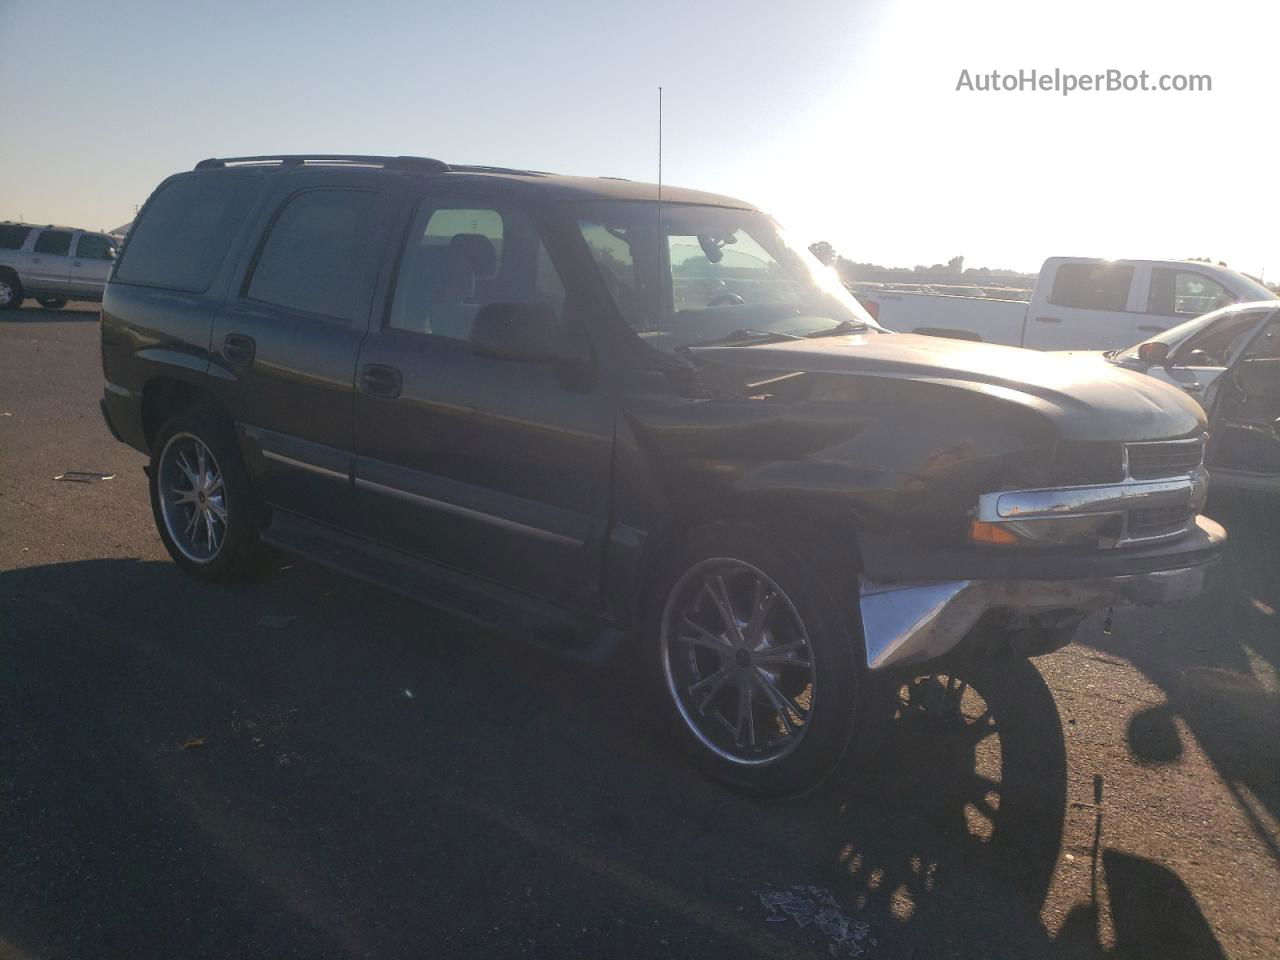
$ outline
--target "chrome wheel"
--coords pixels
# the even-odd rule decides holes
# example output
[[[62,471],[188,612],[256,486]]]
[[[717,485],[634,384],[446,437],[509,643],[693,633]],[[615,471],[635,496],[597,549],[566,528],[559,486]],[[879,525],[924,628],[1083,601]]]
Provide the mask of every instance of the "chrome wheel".
[[[5,308],[11,305],[15,299],[16,292],[12,282],[4,278],[0,278],[0,309]]]
[[[208,563],[216,557],[225,543],[228,515],[223,475],[209,447],[198,437],[189,433],[177,433],[170,438],[160,457],[157,485],[162,516],[170,538],[184,556],[196,563]]]
[[[696,564],[675,583],[664,608],[660,636],[661,654],[668,690],[689,730],[705,747],[734,764],[757,766],[776,762],[796,749],[808,730],[817,692],[813,650],[803,622],[790,599],[771,578],[747,562],[715,557]]]

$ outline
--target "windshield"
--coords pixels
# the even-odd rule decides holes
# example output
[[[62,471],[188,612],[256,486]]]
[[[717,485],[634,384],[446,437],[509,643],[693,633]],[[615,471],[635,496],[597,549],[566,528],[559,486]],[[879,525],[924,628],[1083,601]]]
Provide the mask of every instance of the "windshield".
[[[821,265],[809,252],[788,239],[772,220],[757,212],[708,206],[626,201],[605,201],[580,204],[576,222],[618,310],[638,336],[664,352],[711,341],[758,338],[820,335],[857,327],[882,330],[841,284],[834,271]]]
[[[1239,297],[1239,301],[1256,301],[1276,299],[1278,295],[1256,279],[1244,274],[1237,274],[1238,280],[1238,286],[1244,287],[1245,293]]]

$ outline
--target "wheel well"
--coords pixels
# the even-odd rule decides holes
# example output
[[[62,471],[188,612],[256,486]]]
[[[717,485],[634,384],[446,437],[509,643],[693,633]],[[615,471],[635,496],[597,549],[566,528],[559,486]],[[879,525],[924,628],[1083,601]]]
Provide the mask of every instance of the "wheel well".
[[[962,340],[974,342],[983,342],[981,337],[973,332],[940,328],[921,327],[911,331],[917,334],[929,336]]]
[[[0,266],[0,276],[11,277],[16,280],[19,280],[16,271],[9,267]]]
[[[176,413],[196,407],[211,407],[226,416],[225,410],[213,394],[208,390],[185,381],[172,378],[157,378],[150,381],[144,386],[142,398],[142,422],[144,435],[149,448],[162,424]]]
[[[825,572],[835,581],[854,584],[861,562],[856,518],[824,503],[798,503],[794,500],[759,502],[752,498],[711,505],[704,503],[691,506],[673,515],[646,543],[632,609],[633,624],[638,627],[642,624],[647,603],[658,586],[666,558],[695,531],[713,524],[742,524],[758,528],[771,538],[776,538],[819,558]]]

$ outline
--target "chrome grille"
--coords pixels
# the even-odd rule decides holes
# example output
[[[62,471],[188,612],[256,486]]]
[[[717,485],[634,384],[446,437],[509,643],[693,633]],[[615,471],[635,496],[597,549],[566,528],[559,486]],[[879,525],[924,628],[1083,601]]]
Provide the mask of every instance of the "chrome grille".
[[[1125,444],[1127,472],[1132,479],[1145,480],[1187,475],[1202,464],[1204,453],[1204,438],[1194,438],[1189,440],[1135,443]]]

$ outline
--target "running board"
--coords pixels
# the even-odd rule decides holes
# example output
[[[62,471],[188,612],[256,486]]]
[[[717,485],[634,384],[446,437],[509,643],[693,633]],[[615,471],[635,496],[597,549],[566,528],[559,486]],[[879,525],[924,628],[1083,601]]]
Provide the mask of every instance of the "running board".
[[[487,628],[495,629],[573,659],[594,663],[605,661],[620,644],[623,634],[605,620],[578,614],[554,604],[444,567],[275,508],[271,524],[259,535],[263,542],[282,551],[444,611]]]

